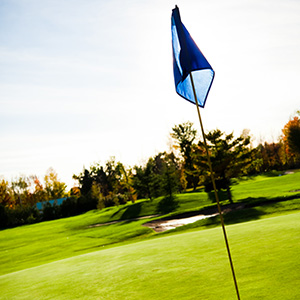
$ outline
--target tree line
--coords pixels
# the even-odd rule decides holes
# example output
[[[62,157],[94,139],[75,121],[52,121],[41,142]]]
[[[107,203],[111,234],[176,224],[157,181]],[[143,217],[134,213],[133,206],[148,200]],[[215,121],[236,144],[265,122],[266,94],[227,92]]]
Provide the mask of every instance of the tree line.
[[[175,195],[188,190],[196,190],[201,186],[208,194],[213,189],[206,155],[205,145],[197,136],[197,131],[190,121],[173,127],[171,134],[174,144],[171,152],[162,152],[148,159],[145,164],[131,168],[127,168],[120,162],[116,162],[113,157],[103,165],[97,162],[73,177],[78,183],[78,187],[73,187],[70,191],[66,191],[66,184],[60,181],[56,172],[50,168],[47,172],[42,183],[36,176],[21,176],[9,182],[3,178],[0,179],[0,227],[5,228],[76,215],[93,209],[97,209],[123,204],[145,198],[152,200],[158,197],[162,196],[159,207],[160,212],[169,212],[177,205]],[[280,140],[275,143],[262,143],[253,148],[249,130],[244,130],[239,137],[234,137],[233,133],[227,134],[218,129],[206,133],[207,144],[218,191],[225,191],[228,200],[232,203],[231,187],[232,179],[241,176],[260,174],[274,170],[279,171],[300,167],[300,118],[296,115],[284,126]],[[67,197],[61,205],[51,204],[46,201],[58,199],[63,197]],[[38,211],[36,206],[37,202],[44,202],[42,212]]]

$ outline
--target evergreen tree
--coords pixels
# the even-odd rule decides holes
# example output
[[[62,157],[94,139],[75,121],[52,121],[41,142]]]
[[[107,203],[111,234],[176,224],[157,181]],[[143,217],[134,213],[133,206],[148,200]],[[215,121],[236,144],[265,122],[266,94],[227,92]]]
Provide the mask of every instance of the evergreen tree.
[[[206,137],[211,158],[212,166],[216,182],[217,190],[226,189],[229,201],[232,202],[232,197],[230,188],[231,184],[231,179],[242,174],[251,163],[253,150],[250,147],[250,137],[241,136],[235,139],[233,133],[227,135],[217,129],[208,133]],[[210,177],[207,173],[205,184],[205,190],[209,193],[213,188]],[[198,144],[203,148],[203,142]]]

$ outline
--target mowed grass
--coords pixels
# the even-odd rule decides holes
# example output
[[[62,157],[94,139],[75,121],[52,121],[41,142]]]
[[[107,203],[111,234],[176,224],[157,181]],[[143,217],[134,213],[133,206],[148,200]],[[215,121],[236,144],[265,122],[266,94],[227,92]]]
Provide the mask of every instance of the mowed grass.
[[[159,199],[152,201],[139,201],[134,204],[128,204],[117,207],[108,208],[100,211],[95,210],[79,216],[10,229],[0,231],[0,275],[9,273],[74,256],[125,243],[134,242],[157,235],[151,229],[141,226],[150,219],[134,221],[128,219],[157,214]],[[299,199],[280,202],[265,206],[252,208],[246,210],[233,212],[224,217],[227,224],[252,220],[275,214],[279,214],[300,210],[300,195],[297,191],[300,187],[300,172],[282,176],[275,174],[253,177],[247,180],[243,179],[233,186],[233,194],[235,202],[255,203],[257,201],[268,201],[274,199],[287,199],[299,195]],[[171,214],[193,211],[215,205],[206,193],[201,192],[177,195],[178,206]],[[218,218],[201,221],[177,229],[177,231],[191,230],[220,225]],[[123,219],[123,222],[97,227],[90,227],[96,224],[101,224]],[[226,199],[223,204],[229,203]]]
[[[46,263],[101,249],[108,245],[112,245],[130,240],[141,239],[148,235],[154,234],[152,230],[146,227],[140,226],[143,221],[135,222],[123,222],[105,226],[91,228],[83,222],[92,221],[96,212],[90,212],[85,215],[38,224],[0,231],[0,275],[40,265]]]
[[[238,202],[242,202],[257,199],[257,201],[264,200],[268,201],[269,200],[279,198],[284,199],[293,197],[297,195],[300,196],[300,172],[298,171],[291,174],[285,175],[281,172],[275,172],[264,175],[250,177],[246,177],[236,181],[237,184],[233,186],[232,190],[233,194],[233,199]]]
[[[236,297],[221,229],[221,227],[209,229],[170,235],[93,252],[8,274],[0,276],[0,299],[109,299],[120,300],[128,299],[132,300],[149,299],[224,299],[232,300]],[[300,211],[290,214],[227,226],[228,234],[241,295],[241,299],[273,299],[300,299],[300,263],[299,259],[300,237]]]
[[[0,276],[0,299],[198,299],[234,299],[232,282],[222,234],[219,227],[207,230],[198,230],[219,226],[218,217],[194,223],[163,234],[156,234],[151,229],[141,226],[150,219],[132,220],[135,218],[162,213],[158,210],[160,198],[152,201],[143,200],[130,204],[90,212],[79,216],[10,229],[0,231]],[[226,225],[255,220],[260,221],[227,226],[241,284],[245,292],[241,299],[298,299],[298,292],[287,293],[292,287],[287,283],[275,293],[283,297],[268,298],[265,294],[277,286],[281,275],[284,282],[289,280],[299,284],[299,264],[295,261],[299,251],[300,171],[296,173],[282,176],[276,173],[239,180],[232,188],[234,201],[247,204],[248,208],[241,211],[234,211],[225,215]],[[178,206],[169,215],[199,210],[215,205],[209,195],[202,191],[195,193],[186,193],[177,196]],[[118,220],[122,222],[93,227],[95,225]],[[216,291],[218,286],[222,287],[220,293]],[[221,204],[229,204],[225,198]],[[253,298],[244,298],[253,294]],[[267,217],[271,220],[261,220]],[[261,259],[266,263],[261,265]]]
[[[82,254],[127,242],[133,242],[155,235],[151,229],[140,226],[148,220],[128,221],[128,219],[157,214],[157,209],[160,198],[153,201],[138,201],[137,203],[108,208],[100,211],[92,211],[79,216],[10,229],[0,231],[0,275],[40,265],[46,263]],[[267,201],[279,198],[283,199],[300,195],[297,191],[300,187],[300,172],[282,176],[275,174],[253,177],[247,180],[243,179],[233,186],[234,201],[250,203],[257,201]],[[300,209],[299,200],[285,201],[270,205],[234,212],[225,216],[226,224],[245,221],[261,218],[267,215],[280,214]],[[202,207],[216,206],[205,192],[178,194],[178,207],[171,214],[200,210]],[[176,230],[181,231],[194,228],[220,225],[217,218],[209,220],[200,221]],[[101,224],[118,220],[125,220],[120,223],[97,227],[90,227],[95,224]],[[227,199],[223,203],[228,203]]]

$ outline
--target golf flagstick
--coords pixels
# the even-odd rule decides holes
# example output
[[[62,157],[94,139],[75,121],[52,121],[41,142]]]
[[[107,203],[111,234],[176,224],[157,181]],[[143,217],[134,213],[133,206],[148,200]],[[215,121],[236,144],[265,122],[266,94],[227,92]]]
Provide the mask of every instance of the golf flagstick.
[[[196,90],[194,84],[192,73],[191,71],[189,74],[190,76],[193,92],[196,105],[200,124],[204,143],[205,148],[211,176],[211,178],[214,190],[215,197],[217,204],[218,210],[220,217],[224,237],[231,269],[235,287],[238,300],[240,300],[240,298],[237,281],[236,278],[233,264],[231,256],[229,244],[226,233],[224,221],[221,209],[218,195],[216,187],[215,180],[212,168],[212,166],[209,153],[208,148],[206,141],[203,125],[200,113],[200,110],[197,98]]]

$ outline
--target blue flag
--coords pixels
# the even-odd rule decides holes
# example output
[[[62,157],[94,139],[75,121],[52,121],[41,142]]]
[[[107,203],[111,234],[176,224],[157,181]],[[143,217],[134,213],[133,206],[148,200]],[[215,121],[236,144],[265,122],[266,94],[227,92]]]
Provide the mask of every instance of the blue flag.
[[[181,96],[192,103],[196,104],[191,81],[191,73],[192,75],[197,97],[197,100],[200,107],[204,107],[210,88],[214,78],[214,71],[200,50],[195,43],[187,30],[181,21],[178,7],[177,6],[172,11],[171,23],[173,58],[173,65],[174,77],[176,92]]]

